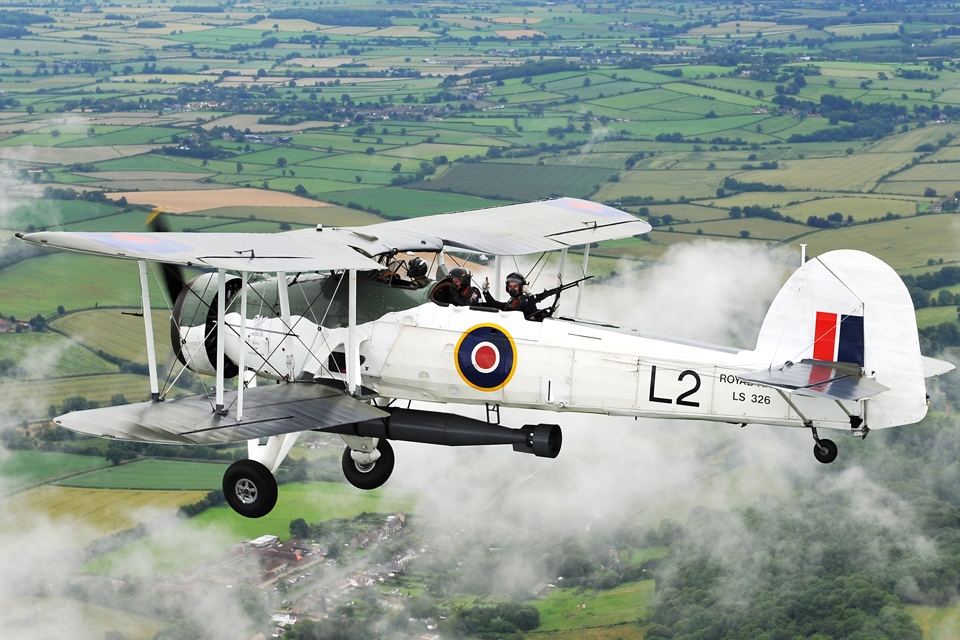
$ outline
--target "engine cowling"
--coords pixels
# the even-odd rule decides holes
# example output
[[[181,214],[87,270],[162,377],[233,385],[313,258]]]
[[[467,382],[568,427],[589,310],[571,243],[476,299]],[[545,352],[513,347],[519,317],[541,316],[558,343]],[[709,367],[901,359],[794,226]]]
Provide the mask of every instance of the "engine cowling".
[[[187,283],[176,301],[171,318],[171,340],[174,351],[179,361],[191,370],[204,375],[216,375],[217,314],[218,300],[217,273],[204,273],[194,278]],[[228,275],[225,282],[226,303],[241,289],[242,281],[239,277]],[[224,363],[224,378],[228,379],[238,376],[239,368],[230,358],[225,356]]]

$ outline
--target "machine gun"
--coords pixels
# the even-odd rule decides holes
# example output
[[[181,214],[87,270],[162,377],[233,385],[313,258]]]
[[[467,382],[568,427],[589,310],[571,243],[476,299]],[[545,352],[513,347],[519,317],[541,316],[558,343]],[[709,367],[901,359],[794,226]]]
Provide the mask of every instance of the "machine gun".
[[[559,296],[562,291],[575,287],[581,282],[594,277],[595,276],[591,275],[551,289],[545,290],[539,294],[532,295],[533,300],[538,303],[552,296],[557,296],[557,300],[559,300]],[[556,306],[556,302],[555,304],[552,306]]]
[[[529,319],[535,321],[539,321],[552,316],[559,304],[560,295],[563,291],[578,286],[581,282],[595,277],[591,275],[579,279],[550,289],[545,290],[539,294],[531,295],[532,300],[538,303],[552,296],[556,296],[550,306],[536,311]]]

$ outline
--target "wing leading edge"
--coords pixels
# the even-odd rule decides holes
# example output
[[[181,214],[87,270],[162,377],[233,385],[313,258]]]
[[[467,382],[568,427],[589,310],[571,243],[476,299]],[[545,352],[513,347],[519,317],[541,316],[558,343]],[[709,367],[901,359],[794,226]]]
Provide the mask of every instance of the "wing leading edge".
[[[95,436],[124,440],[170,444],[223,444],[308,430],[331,427],[384,417],[390,415],[375,407],[355,399],[340,390],[313,383],[290,383],[251,388],[244,391],[244,418],[238,421],[233,415],[221,416],[213,413],[209,399],[203,396],[191,396],[163,402],[148,402],[74,412],[58,417],[54,421],[57,425],[73,431]],[[236,398],[236,391],[225,392],[225,406],[230,407]]]

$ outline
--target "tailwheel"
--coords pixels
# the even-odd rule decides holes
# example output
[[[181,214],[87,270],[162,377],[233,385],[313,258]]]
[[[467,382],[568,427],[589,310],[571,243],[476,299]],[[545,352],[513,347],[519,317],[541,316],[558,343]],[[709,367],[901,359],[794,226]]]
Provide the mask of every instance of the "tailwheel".
[[[820,439],[815,442],[814,451],[815,458],[821,463],[828,464],[834,461],[838,455],[838,447],[832,440],[826,439]]]
[[[253,460],[241,460],[231,464],[224,475],[222,488],[226,501],[238,514],[250,518],[259,518],[268,514],[276,504],[278,496],[278,488],[276,480],[270,470],[262,464]]]
[[[364,490],[371,490],[382,486],[389,478],[394,468],[395,458],[392,447],[386,439],[380,438],[376,448],[380,456],[375,460],[368,462],[362,461],[364,457],[372,457],[367,454],[356,452],[362,460],[358,460],[352,455],[354,452],[349,447],[345,448],[342,459],[342,468],[347,481],[355,487]]]

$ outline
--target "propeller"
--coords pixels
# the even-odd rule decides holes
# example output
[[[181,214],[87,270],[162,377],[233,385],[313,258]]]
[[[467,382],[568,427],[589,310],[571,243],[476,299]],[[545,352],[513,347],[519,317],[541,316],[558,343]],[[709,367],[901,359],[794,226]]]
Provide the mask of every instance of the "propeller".
[[[175,304],[183,290],[185,281],[184,274],[180,266],[166,263],[161,263],[162,273],[166,290],[169,296],[170,305]],[[157,206],[146,219],[146,225],[150,231],[161,233],[169,232],[170,230],[161,214],[163,209]]]

